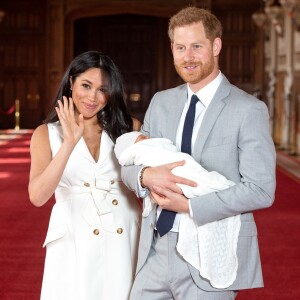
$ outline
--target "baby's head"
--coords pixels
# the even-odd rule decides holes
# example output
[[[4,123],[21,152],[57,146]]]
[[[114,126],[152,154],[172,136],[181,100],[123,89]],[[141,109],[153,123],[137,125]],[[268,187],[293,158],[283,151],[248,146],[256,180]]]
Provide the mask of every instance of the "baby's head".
[[[114,150],[118,160],[124,150],[137,142],[147,139],[148,137],[142,134],[138,131],[133,131],[124,134],[117,138],[116,143]]]
[[[136,139],[134,143],[136,143],[146,139],[150,139],[148,138],[150,137],[142,134],[140,134]]]

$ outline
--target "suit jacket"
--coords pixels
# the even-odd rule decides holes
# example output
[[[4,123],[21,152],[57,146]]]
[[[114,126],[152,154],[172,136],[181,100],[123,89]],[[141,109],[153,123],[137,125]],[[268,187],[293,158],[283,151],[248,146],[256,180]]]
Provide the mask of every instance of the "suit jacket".
[[[230,84],[223,74],[222,81],[205,113],[193,150],[193,158],[209,171],[217,171],[230,180],[234,181],[236,185],[225,190],[204,195],[190,199],[194,219],[198,226],[214,221],[239,214],[241,214],[241,228],[239,236],[237,251],[239,265],[236,280],[228,289],[233,290],[262,287],[263,283],[257,236],[257,230],[252,211],[273,205],[275,189],[275,171],[276,161],[274,144],[269,132],[269,118],[267,106],[261,101]],[[152,137],[167,137],[175,143],[177,129],[185,102],[187,98],[187,88],[186,84],[175,88],[156,93],[151,102],[145,116],[142,132]],[[154,212],[142,220],[142,226],[138,258],[137,273],[141,269],[147,258],[151,245],[156,216]],[[141,167],[122,167],[122,179],[128,187],[136,192],[137,186],[137,175]],[[197,270],[189,265],[190,272],[196,284],[203,290],[211,291],[215,290],[206,279],[202,278]]]

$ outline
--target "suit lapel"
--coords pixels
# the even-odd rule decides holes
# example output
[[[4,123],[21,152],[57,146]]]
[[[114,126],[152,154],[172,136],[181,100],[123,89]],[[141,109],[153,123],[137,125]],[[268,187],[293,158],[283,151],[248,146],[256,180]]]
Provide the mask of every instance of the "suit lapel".
[[[77,146],[81,154],[87,159],[92,162],[95,162],[94,158],[92,156],[87,146],[83,137],[82,136],[78,142]]]
[[[82,136],[80,140],[79,139],[78,146],[79,148],[81,153],[85,158],[94,163],[100,164],[104,161],[107,156],[111,151],[114,145],[114,144],[108,135],[104,130],[102,133],[100,147],[100,155],[98,160],[96,163],[88,148]]]
[[[110,154],[114,145],[113,141],[110,138],[108,134],[104,131],[102,133],[100,147],[100,156],[98,162],[98,164],[100,164],[107,158],[108,154]]]
[[[196,141],[197,145],[195,148],[194,157],[197,161],[200,161],[202,152],[207,139],[218,117],[226,105],[228,100],[227,96],[229,95],[230,90],[231,86],[227,79],[223,75],[223,79],[213,98],[206,111],[199,131],[197,137]]]
[[[178,128],[178,124],[180,123],[180,120],[185,103],[187,99],[187,89],[186,84],[179,87],[178,88],[179,90],[175,97],[176,97],[175,101],[172,101],[172,105],[170,105],[168,122],[171,125],[166,127],[170,129],[167,133],[166,137],[173,141],[175,144],[176,140],[176,136]]]

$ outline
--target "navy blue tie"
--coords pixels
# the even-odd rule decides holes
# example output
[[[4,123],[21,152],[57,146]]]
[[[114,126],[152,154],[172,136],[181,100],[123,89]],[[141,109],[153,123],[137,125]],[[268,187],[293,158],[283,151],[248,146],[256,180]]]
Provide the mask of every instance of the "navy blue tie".
[[[199,100],[197,96],[193,95],[191,98],[191,100],[189,108],[187,112],[184,124],[182,136],[181,151],[182,152],[186,153],[191,155],[191,145],[192,135],[194,123],[195,116],[196,104]]]
[[[186,153],[191,154],[191,145],[192,135],[194,123],[196,107],[196,104],[199,100],[197,96],[193,95],[191,99],[190,105],[187,112],[185,119],[182,136],[181,151]],[[160,236],[162,236],[169,232],[172,229],[174,221],[176,216],[176,212],[163,209],[158,219],[156,224],[156,228]]]

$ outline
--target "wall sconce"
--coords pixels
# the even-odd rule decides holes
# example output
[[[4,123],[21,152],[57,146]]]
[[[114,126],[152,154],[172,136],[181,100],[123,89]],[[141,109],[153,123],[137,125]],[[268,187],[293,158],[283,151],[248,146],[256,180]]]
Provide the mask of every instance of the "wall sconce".
[[[281,5],[281,1],[290,2],[299,1],[300,3],[300,0],[261,0],[261,5],[260,10],[252,15],[252,18],[256,25],[261,28],[269,21],[274,27],[277,34],[282,36],[283,32],[283,8]]]
[[[284,8],[285,8],[288,13],[289,16],[292,20],[295,26],[297,31],[300,31],[300,0],[280,0],[280,2]]]
[[[141,94],[137,93],[131,93],[129,96],[129,100],[133,102],[137,102],[141,101]]]
[[[281,5],[280,7],[280,3],[276,2],[278,3],[272,3],[272,5],[268,6],[265,7],[265,12],[268,18],[271,22],[271,23],[274,27],[278,35],[282,35],[283,33],[283,9]]]
[[[252,18],[254,22],[259,28],[263,28],[267,20],[266,14],[262,12],[257,12],[252,14]]]
[[[2,22],[5,15],[6,14],[5,11],[1,10],[0,11],[0,24]]]
[[[290,15],[295,26],[297,31],[300,31],[300,7],[296,7]]]
[[[297,5],[298,6],[300,3],[300,1],[298,0],[280,0],[280,4],[285,8],[288,13],[294,12],[293,11]]]
[[[260,7],[259,11],[256,12],[252,14],[252,18],[256,26],[260,27],[258,28],[263,28],[267,21],[267,17],[264,11],[265,2],[266,1],[262,0],[260,2]]]

